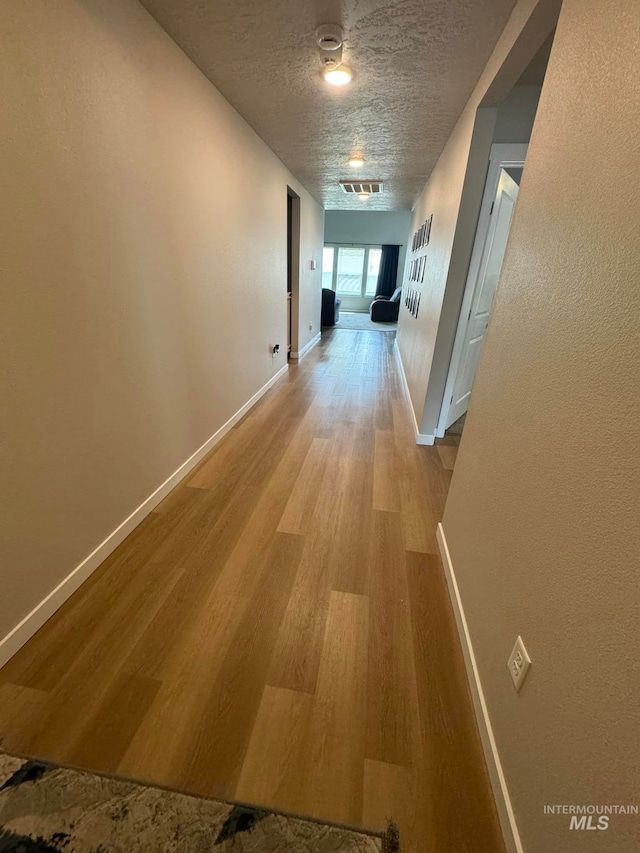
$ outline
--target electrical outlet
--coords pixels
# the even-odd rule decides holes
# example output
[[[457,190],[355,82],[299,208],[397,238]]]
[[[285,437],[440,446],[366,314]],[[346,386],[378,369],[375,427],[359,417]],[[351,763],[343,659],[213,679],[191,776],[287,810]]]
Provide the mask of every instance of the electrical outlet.
[[[521,637],[518,636],[515,644],[507,664],[516,691],[519,692],[526,676],[528,670],[531,665],[531,660],[527,652]]]
[[[313,330],[313,323],[311,322],[309,322],[309,330]]]

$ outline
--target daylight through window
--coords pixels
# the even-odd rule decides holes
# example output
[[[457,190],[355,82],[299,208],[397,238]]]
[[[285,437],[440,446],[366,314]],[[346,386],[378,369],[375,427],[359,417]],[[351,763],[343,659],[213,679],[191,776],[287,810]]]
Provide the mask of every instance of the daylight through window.
[[[338,295],[348,297],[374,297],[376,292],[382,249],[375,246],[357,246],[325,245],[323,251],[322,286],[336,291]]]

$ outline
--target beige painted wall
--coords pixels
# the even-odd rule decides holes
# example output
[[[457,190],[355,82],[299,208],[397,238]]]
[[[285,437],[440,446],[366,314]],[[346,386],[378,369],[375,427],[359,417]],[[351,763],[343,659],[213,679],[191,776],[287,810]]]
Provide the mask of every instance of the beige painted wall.
[[[401,309],[398,336],[398,344],[420,433],[433,436],[437,424],[473,243],[486,175],[496,112],[493,108],[483,108],[463,117],[446,146],[414,212],[412,232],[432,214],[433,219],[418,317],[414,319],[405,307]]]
[[[323,210],[135,0],[37,0],[4,5],[0,54],[3,132],[0,137],[2,329],[0,344],[1,418],[0,477],[4,502],[0,514],[0,633],[2,637],[285,364],[286,353],[272,360],[268,347],[278,341],[286,351],[286,184],[301,196],[301,346],[315,334],[319,320]]]
[[[640,804],[639,724],[640,636],[638,567],[640,484],[640,290],[640,136],[638,132],[638,86],[640,58],[637,0],[565,0],[536,120],[499,286],[444,518],[444,527],[464,606],[495,737],[526,853],[570,853],[584,849],[622,853],[640,850],[640,817],[612,817],[608,831],[569,832],[569,816],[543,816],[544,804]],[[534,664],[520,694],[514,691],[505,663],[517,635],[521,633]]]
[[[304,190],[301,195],[299,278],[299,304],[298,345],[301,351],[320,332],[322,256],[325,210],[313,201]],[[316,270],[311,270],[311,260],[316,261]],[[300,185],[295,181],[294,186],[300,191]],[[314,328],[309,329],[310,322]]]
[[[460,306],[474,239],[496,119],[495,103],[484,103],[491,88],[499,88],[495,80],[507,76],[507,83],[501,82],[504,96],[534,55],[556,21],[558,0],[518,0],[511,16],[476,87],[414,208],[411,234],[432,214],[433,218],[426,271],[418,318],[414,318],[403,305],[399,317],[398,342],[416,420],[422,434],[433,434],[437,423]]]

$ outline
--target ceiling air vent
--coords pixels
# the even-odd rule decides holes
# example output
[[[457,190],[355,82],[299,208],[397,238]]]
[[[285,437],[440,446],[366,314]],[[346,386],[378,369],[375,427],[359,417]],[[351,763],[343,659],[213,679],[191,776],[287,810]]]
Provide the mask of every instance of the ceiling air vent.
[[[372,195],[381,194],[383,191],[383,181],[340,181],[340,185],[344,193],[358,195],[356,194],[366,193]]]

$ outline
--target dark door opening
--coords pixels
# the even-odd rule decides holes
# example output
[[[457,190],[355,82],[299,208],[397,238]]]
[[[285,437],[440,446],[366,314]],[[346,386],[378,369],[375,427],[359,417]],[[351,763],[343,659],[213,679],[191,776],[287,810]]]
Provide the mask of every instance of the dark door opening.
[[[299,302],[299,272],[300,250],[300,199],[295,192],[288,187],[287,192],[287,282],[286,305],[287,340],[287,361],[293,356],[294,360],[298,358],[298,324]]]
[[[291,337],[292,323],[292,278],[293,256],[293,197],[288,193],[287,198],[287,360],[289,360],[291,355],[292,343]]]

